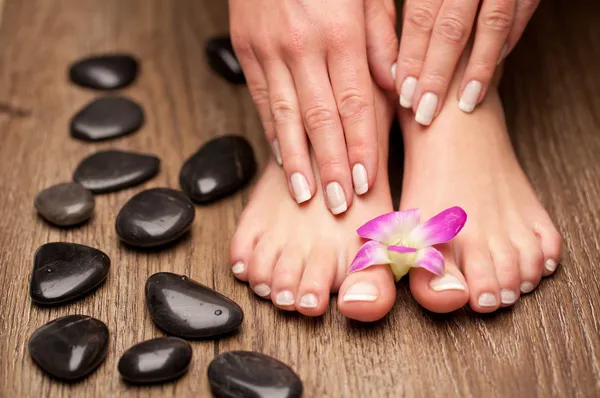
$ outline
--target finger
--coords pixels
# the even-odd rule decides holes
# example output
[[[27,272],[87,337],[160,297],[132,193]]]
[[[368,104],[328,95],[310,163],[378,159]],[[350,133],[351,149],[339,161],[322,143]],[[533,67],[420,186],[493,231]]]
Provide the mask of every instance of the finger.
[[[413,99],[420,73],[424,63],[434,24],[437,15],[442,4],[442,0],[409,0],[405,6],[402,30],[396,70],[396,89],[400,98],[400,105],[405,108],[413,108]]]
[[[347,37],[336,37],[336,43],[331,43],[328,59],[329,74],[343,128],[346,141],[347,155],[352,174],[354,189],[357,195],[365,194],[375,180],[377,172],[378,158],[377,135],[377,125],[375,115],[373,89],[368,67],[364,41],[364,37],[359,34],[350,33]]]
[[[469,113],[482,101],[491,82],[512,25],[515,12],[516,0],[485,0],[479,14],[473,47],[466,70],[459,89],[459,108],[463,111]]]
[[[352,200],[352,188],[344,135],[325,62],[321,55],[313,53],[302,58],[297,62],[291,62],[289,65],[297,90],[299,102],[305,128],[313,148],[318,165],[321,182],[330,211],[335,215],[345,212]]]
[[[394,7],[387,8],[385,3],[380,0],[367,0],[365,6],[365,19],[366,41],[369,67],[374,79],[377,84],[385,90],[393,91],[395,87],[394,82],[394,72],[396,60],[398,52],[398,41],[395,29],[396,16]]]
[[[505,49],[501,56],[500,62],[509,54],[520,39],[526,27],[537,8],[539,6],[540,0],[517,0],[516,9],[513,24],[508,36]]]
[[[457,64],[468,40],[477,11],[478,0],[446,0],[442,6],[435,22],[425,62],[418,83],[414,98],[415,120],[422,125],[429,125],[442,107],[444,101]]]
[[[291,194],[298,204],[308,201],[316,193],[316,185],[311,166],[307,139],[301,115],[293,79],[287,66],[280,60],[270,62],[265,67],[270,99],[270,108],[275,131],[280,148],[283,164]]]

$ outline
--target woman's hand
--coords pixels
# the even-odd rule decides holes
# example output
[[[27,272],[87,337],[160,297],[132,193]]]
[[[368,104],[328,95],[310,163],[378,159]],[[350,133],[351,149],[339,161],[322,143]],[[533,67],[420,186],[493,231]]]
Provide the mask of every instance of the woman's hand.
[[[401,43],[396,66],[392,66],[396,74],[396,89],[400,97],[400,105],[406,108],[412,108],[416,113],[415,119],[420,124],[429,125],[441,109],[458,61],[468,41],[477,18],[477,22],[474,38],[473,49],[457,95],[460,100],[459,107],[466,112],[471,112],[484,98],[497,66],[515,46],[538,5],[540,0],[407,0],[404,9]]]
[[[334,214],[344,213],[353,200],[353,189],[359,195],[366,193],[374,181],[377,173],[378,153],[373,91],[367,58],[366,3],[373,1],[382,5],[373,7],[377,16],[385,0],[230,0],[230,23],[233,46],[243,68],[252,97],[277,160],[283,166],[291,193],[298,203],[307,202],[317,191],[309,154],[309,139],[314,151],[321,181],[329,209]],[[393,82],[388,67],[379,66],[378,74],[385,85],[393,89]],[[389,57],[389,49],[380,51],[374,46],[374,57]],[[382,39],[381,30],[369,35],[370,40]],[[395,39],[392,23],[385,34]]]

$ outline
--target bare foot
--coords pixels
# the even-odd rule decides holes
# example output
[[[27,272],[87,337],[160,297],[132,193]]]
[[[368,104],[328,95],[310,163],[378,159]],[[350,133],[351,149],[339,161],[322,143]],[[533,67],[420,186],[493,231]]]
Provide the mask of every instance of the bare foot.
[[[373,267],[366,271],[346,276],[348,267],[362,243],[356,232],[357,228],[370,219],[392,210],[387,171],[388,139],[390,125],[394,114],[394,104],[378,92],[376,104],[379,140],[379,170],[377,180],[367,194],[354,198],[354,205],[341,216],[333,216],[322,200],[312,200],[300,206],[290,197],[285,175],[273,161],[268,165],[242,215],[230,247],[230,258],[234,275],[239,279],[247,282],[258,296],[271,300],[277,307],[311,316],[317,316],[326,312],[331,292],[339,291],[339,309],[347,317],[363,321],[377,320],[389,312],[396,298],[395,284],[389,266],[385,265]],[[316,195],[324,195],[320,188]]]
[[[469,216],[465,227],[453,242],[440,246],[446,260],[446,275],[437,277],[422,269],[412,270],[410,274],[411,291],[418,302],[429,310],[442,313],[456,310],[469,302],[472,309],[478,312],[492,312],[500,307],[513,305],[522,294],[531,292],[538,284],[542,276],[552,274],[561,258],[561,238],[519,165],[510,143],[502,108],[496,89],[490,89],[485,101],[473,114],[466,114],[459,110],[457,101],[449,99],[440,115],[428,129],[421,128],[405,110],[400,113],[406,153],[401,209],[420,208],[424,220],[444,209],[454,206],[462,206]]]

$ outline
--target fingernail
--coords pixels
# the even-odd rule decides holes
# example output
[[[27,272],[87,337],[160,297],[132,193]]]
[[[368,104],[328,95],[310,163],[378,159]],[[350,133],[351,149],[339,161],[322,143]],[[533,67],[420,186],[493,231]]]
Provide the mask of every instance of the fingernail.
[[[413,105],[413,98],[416,90],[417,84],[417,79],[413,77],[406,77],[401,86],[400,95],[400,105],[405,108],[411,108]]]
[[[391,67],[391,72],[392,78],[395,82],[396,76],[396,69],[397,65],[395,62]]]
[[[482,84],[478,81],[473,80],[468,83],[465,87],[461,96],[459,103],[459,108],[463,111],[467,113],[471,113],[477,105],[482,88]]]
[[[425,93],[421,98],[418,108],[416,113],[415,120],[419,123],[426,126],[430,125],[433,119],[435,112],[437,108],[438,100],[438,95],[431,93]]]
[[[295,197],[295,199],[299,204],[308,201],[312,197],[308,183],[305,177],[299,172],[296,172],[291,175],[291,182]]]
[[[517,295],[514,291],[506,289],[502,289],[500,293],[501,300],[502,304],[509,305],[514,303],[517,299]]]
[[[354,188],[357,195],[362,195],[368,191],[368,185],[367,172],[365,167],[362,164],[358,163],[353,166],[352,173]]]
[[[505,43],[501,51],[500,56],[497,62],[497,65],[501,63],[504,59],[506,56],[508,48],[508,45],[506,44]]]
[[[557,267],[557,263],[553,260],[552,259],[548,259],[545,264],[545,266],[546,270],[552,273],[553,272],[554,272]]]
[[[332,182],[327,185],[326,190],[327,198],[329,206],[331,212],[335,215],[345,212],[347,209],[347,204],[344,191],[341,185],[337,182]]]
[[[360,301],[371,302],[375,301],[378,297],[379,293],[378,288],[374,284],[367,282],[358,282],[348,288],[343,298],[343,302],[349,302]]]
[[[318,304],[318,300],[316,296],[317,295],[310,293],[307,294],[303,295],[300,301],[300,306],[304,308],[316,308]]]
[[[277,305],[284,306],[293,305],[295,301],[293,293],[289,291],[285,290],[284,291],[280,291],[275,297],[275,301]]]
[[[253,289],[256,294],[262,297],[264,297],[268,296],[271,292],[271,291],[270,287],[265,284],[257,284]]]
[[[279,143],[277,138],[275,138],[272,142],[273,151],[277,162],[280,165],[282,165],[282,158],[281,156]]]
[[[237,261],[232,267],[232,272],[235,274],[239,274],[243,272],[245,268],[245,267],[242,261]]]
[[[497,300],[495,295],[491,293],[485,293],[481,294],[478,300],[478,304],[483,307],[493,307],[497,305]]]
[[[431,279],[430,284],[431,289],[437,292],[441,291],[452,290],[459,290],[466,291],[465,287],[461,281],[450,273],[446,273],[445,275],[441,276],[437,276]]]
[[[525,294],[530,292],[534,290],[535,287],[533,283],[529,282],[522,282],[520,286],[520,291]]]

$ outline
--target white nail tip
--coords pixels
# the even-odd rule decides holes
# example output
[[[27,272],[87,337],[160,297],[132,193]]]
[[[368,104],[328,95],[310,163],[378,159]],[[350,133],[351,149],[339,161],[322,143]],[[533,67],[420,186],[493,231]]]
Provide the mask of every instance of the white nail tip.
[[[431,289],[437,292],[449,290],[460,290],[465,291],[466,289],[464,285],[453,275],[448,273],[440,277],[435,277],[430,281],[430,285]]]
[[[430,125],[433,119],[435,113],[437,109],[438,99],[438,95],[431,93],[425,93],[421,98],[415,117],[415,119],[418,123],[426,126]]]
[[[244,272],[245,267],[243,263],[244,262],[238,261],[233,265],[231,269],[234,274],[240,274],[243,272]]]
[[[272,142],[273,151],[277,162],[280,165],[282,165],[282,160],[279,143],[277,138],[275,138]]]
[[[312,196],[310,190],[308,183],[305,177],[300,173],[296,172],[291,175],[291,181],[293,192],[294,190],[295,199],[299,204],[310,200]]]
[[[256,294],[261,297],[265,297],[269,295],[271,292],[271,291],[270,287],[265,284],[257,284],[253,289]]]
[[[465,87],[461,96],[459,104],[459,108],[463,111],[467,113],[471,113],[475,108],[478,102],[481,92],[482,88],[482,84],[478,81],[473,80],[469,82]]]
[[[280,291],[275,297],[275,301],[277,305],[283,306],[287,306],[292,305],[295,303],[294,296],[292,292],[285,290],[284,291]]]
[[[354,188],[357,195],[365,194],[368,190],[368,178],[366,168],[362,164],[358,163],[353,166],[352,173]]]
[[[335,215],[345,212],[348,209],[344,191],[342,187],[338,182],[332,182],[327,185],[326,189],[326,193],[329,206],[331,212]]]
[[[522,282],[520,286],[520,291],[525,294],[528,293],[529,293],[534,290],[535,286],[530,282]]]
[[[552,259],[548,259],[545,264],[546,271],[553,272],[556,270],[558,264],[553,260]]]
[[[316,308],[318,305],[318,300],[316,296],[317,295],[311,294],[313,293],[310,293],[303,295],[300,301],[300,306],[304,308]]]
[[[413,77],[407,77],[403,82],[401,86],[400,95],[400,105],[405,108],[411,108],[413,105],[413,98],[416,91],[417,79]]]
[[[510,290],[501,290],[500,295],[502,304],[509,305],[514,303],[517,299],[517,295],[514,291]]]
[[[395,62],[391,67],[391,71],[390,69],[391,75],[393,80],[395,81],[396,77],[396,71],[397,65]]]
[[[372,302],[377,300],[379,292],[377,287],[371,283],[367,282],[358,282],[348,288],[343,298],[343,302],[354,302],[359,301],[368,302]]]
[[[483,307],[493,307],[497,305],[497,300],[495,295],[491,293],[485,293],[481,294],[478,300],[478,304]]]

